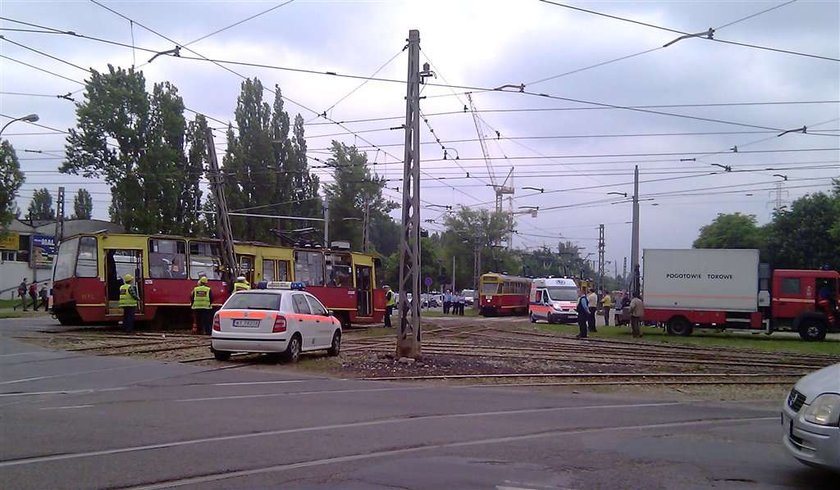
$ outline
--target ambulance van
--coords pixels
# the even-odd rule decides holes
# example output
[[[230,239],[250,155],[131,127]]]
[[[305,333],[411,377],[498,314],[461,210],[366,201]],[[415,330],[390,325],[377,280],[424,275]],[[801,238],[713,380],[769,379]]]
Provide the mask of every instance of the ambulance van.
[[[530,293],[529,312],[529,319],[534,323],[539,320],[544,320],[550,323],[565,323],[577,321],[576,305],[578,298],[578,286],[572,278],[539,278],[533,280]]]

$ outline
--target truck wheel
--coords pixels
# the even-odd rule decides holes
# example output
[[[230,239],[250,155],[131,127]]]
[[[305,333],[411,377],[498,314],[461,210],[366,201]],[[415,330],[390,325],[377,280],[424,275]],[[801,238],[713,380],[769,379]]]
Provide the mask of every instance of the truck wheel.
[[[827,328],[824,322],[816,319],[806,319],[800,324],[799,331],[800,337],[806,341],[821,341],[825,339]]]
[[[531,313],[530,312],[529,317],[531,323],[536,323],[537,321],[537,320],[533,313]]]
[[[670,319],[667,325],[667,332],[672,335],[689,336],[693,331],[693,327],[687,319],[683,317],[677,317]]]

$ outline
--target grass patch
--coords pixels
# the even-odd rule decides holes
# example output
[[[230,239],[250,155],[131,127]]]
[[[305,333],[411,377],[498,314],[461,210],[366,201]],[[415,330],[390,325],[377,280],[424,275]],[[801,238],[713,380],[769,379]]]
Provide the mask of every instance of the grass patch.
[[[439,318],[440,317],[454,317],[457,315],[452,315],[450,314],[444,315],[442,311],[437,309],[429,310],[425,309],[421,311],[421,317]],[[471,307],[465,307],[464,313],[464,317],[479,317],[478,310]]]
[[[10,311],[0,311],[0,319],[20,318],[24,315],[21,313]]]
[[[773,352],[785,352],[811,354],[827,354],[840,356],[840,339],[828,338],[821,342],[805,342],[796,334],[778,332],[771,335],[757,334],[745,332],[717,332],[710,330],[695,331],[692,335],[685,337],[668,335],[662,328],[654,327],[642,327],[644,337],[639,341],[647,343],[658,343],[676,345],[685,345],[703,347],[718,347],[737,348]],[[606,327],[600,326],[597,333],[589,333],[591,337],[621,340],[632,340],[629,326],[617,327]],[[578,334],[578,327],[574,325],[554,325],[539,323],[535,326],[544,331],[568,334]]]
[[[20,299],[0,299],[0,309],[9,308],[10,309],[16,306],[20,308]],[[31,301],[27,298],[27,306],[31,305]]]

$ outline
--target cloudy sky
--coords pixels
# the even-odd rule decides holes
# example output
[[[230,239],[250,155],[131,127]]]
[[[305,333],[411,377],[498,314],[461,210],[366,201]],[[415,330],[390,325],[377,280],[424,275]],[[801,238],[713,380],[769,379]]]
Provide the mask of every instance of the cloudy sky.
[[[27,177],[18,205],[25,210],[34,188],[66,186],[70,209],[74,192],[83,186],[93,192],[95,217],[107,218],[108,186],[101,182],[58,174],[66,129],[75,125],[75,103],[57,96],[66,94],[80,102],[87,68],[105,70],[108,64],[141,67],[149,84],[168,80],[177,86],[188,108],[214,118],[217,128],[232,119],[242,77],[259,77],[266,87],[281,86],[288,110],[305,117],[310,157],[323,159],[332,138],[365,148],[378,173],[391,180],[386,196],[399,200],[403,133],[393,129],[405,120],[404,84],[329,76],[325,72],[404,81],[408,57],[403,49],[410,28],[421,31],[421,62],[429,62],[436,75],[423,90],[422,200],[427,205],[494,207],[493,183],[512,185],[514,211],[540,207],[537,217],[518,216],[515,247],[552,246],[567,238],[585,248],[584,254],[597,251],[597,226],[605,223],[607,260],[619,266],[629,253],[631,206],[619,193],[632,194],[633,167],[639,166],[642,248],[689,248],[700,228],[719,213],[739,211],[756,215],[761,224],[768,221],[778,198],[785,204],[806,194],[829,189],[831,178],[840,175],[840,9],[837,1],[663,2],[573,2],[561,6],[536,0],[222,1],[37,1],[3,0],[0,4],[0,115],[0,124],[32,112],[40,115],[39,126],[17,121],[3,133],[16,148]],[[464,109],[471,91],[481,134],[486,135],[490,171],[483,157],[472,112]],[[429,230],[441,229],[441,208],[433,206],[423,210]],[[706,32],[711,26],[715,41],[694,37],[662,47],[686,33]],[[183,45],[182,57],[160,56],[150,64],[151,51],[164,51]],[[57,33],[55,29],[119,43],[128,47]],[[200,58],[263,65],[223,64],[235,73]],[[524,90],[486,90],[525,83]],[[327,169],[317,169],[323,181],[331,180]],[[807,126],[807,132],[779,133]],[[318,73],[303,73],[279,68],[305,69]],[[329,120],[316,116],[326,110]]]

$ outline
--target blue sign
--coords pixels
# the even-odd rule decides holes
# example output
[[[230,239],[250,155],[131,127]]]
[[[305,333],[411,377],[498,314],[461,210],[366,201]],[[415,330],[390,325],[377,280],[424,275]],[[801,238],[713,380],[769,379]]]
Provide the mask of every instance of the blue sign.
[[[30,255],[32,265],[36,268],[47,269],[52,268],[53,262],[56,252],[55,240],[53,236],[41,235],[31,235],[31,246],[32,250]]]

